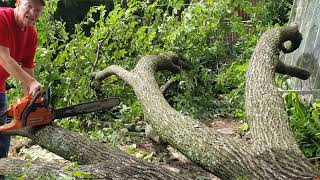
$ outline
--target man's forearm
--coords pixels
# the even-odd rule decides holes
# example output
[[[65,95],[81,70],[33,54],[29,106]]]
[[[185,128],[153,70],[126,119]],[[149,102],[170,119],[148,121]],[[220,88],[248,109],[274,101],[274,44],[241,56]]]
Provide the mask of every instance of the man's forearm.
[[[23,70],[29,74],[32,78],[35,78],[34,72],[34,68],[27,68],[23,67]],[[28,95],[29,89],[29,87],[22,84],[22,87],[24,95]]]
[[[15,60],[10,57],[12,59],[10,60],[6,60],[4,63],[2,59],[0,59],[0,65],[12,76],[21,82],[22,82],[23,85],[27,85],[32,83],[35,79],[29,75],[29,74],[25,72]]]
[[[23,86],[27,86],[33,82],[36,80],[30,75],[26,72],[20,66],[9,54],[9,49],[8,49],[4,47],[0,47],[0,65],[13,77],[21,82]]]

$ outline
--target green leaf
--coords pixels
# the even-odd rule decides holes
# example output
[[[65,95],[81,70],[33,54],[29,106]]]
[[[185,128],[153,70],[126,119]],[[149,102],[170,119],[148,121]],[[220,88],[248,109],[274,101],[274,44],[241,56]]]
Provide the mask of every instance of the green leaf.
[[[92,178],[92,175],[90,173],[79,171],[74,171],[72,174],[73,176],[79,178],[83,178],[87,179]]]
[[[239,131],[245,132],[249,130],[249,125],[245,122],[241,124],[239,128],[241,130]]]

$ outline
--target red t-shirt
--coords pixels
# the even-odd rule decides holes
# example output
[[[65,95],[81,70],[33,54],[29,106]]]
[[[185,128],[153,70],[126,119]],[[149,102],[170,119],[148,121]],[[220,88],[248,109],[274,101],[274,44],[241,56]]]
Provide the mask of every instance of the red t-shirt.
[[[9,48],[10,52],[10,56],[15,60],[23,67],[30,68],[34,68],[34,58],[36,50],[37,44],[37,32],[33,26],[28,27],[22,31],[17,25],[14,18],[14,8],[0,8],[0,45]],[[7,71],[0,66],[0,93],[5,93],[5,83],[8,77],[10,76]]]

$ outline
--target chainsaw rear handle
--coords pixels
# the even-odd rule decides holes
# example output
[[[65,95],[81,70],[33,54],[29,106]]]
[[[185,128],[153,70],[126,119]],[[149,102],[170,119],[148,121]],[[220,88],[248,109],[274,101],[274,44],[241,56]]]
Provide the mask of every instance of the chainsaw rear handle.
[[[23,127],[21,123],[22,122],[17,121],[19,120],[13,119],[11,122],[0,126],[0,132],[3,131],[7,131],[21,128]]]

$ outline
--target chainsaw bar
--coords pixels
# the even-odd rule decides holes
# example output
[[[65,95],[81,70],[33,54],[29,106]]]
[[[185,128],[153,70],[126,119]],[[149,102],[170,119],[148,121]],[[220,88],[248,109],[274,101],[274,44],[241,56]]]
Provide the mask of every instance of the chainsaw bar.
[[[101,110],[108,110],[115,106],[119,105],[120,104],[120,100],[117,98],[105,98],[107,99],[98,100],[90,102],[80,104],[62,108],[54,110],[53,113],[53,115],[54,119],[59,119],[74,116],[85,114]]]

